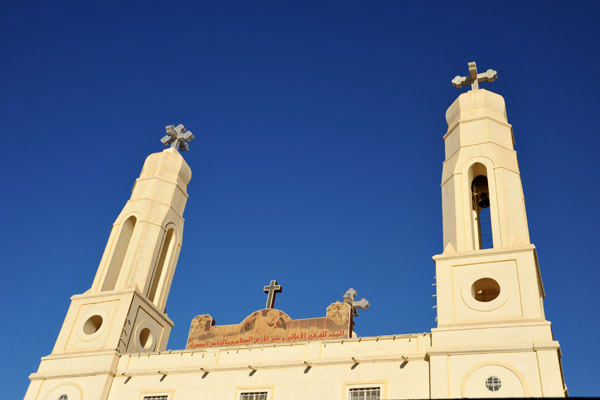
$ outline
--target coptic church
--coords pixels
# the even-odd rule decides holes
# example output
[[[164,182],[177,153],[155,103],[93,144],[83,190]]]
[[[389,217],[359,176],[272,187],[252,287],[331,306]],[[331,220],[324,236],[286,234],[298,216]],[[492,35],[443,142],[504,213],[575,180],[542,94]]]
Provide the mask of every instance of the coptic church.
[[[265,277],[267,303],[264,310],[248,310],[248,317],[236,325],[217,326],[209,313],[192,319],[186,349],[166,350],[172,323],[165,309],[182,243],[185,205],[192,171],[180,153],[187,150],[193,135],[181,125],[168,127],[162,142],[170,148],[147,157],[130,197],[115,222],[90,289],[74,295],[51,354],[42,358],[38,371],[32,374],[25,400],[278,400],[313,399],[369,400],[419,398],[504,397],[562,397],[568,395],[562,373],[560,348],[545,317],[543,302],[545,294],[535,246],[530,241],[524,198],[512,129],[508,122],[503,97],[479,87],[479,83],[496,80],[495,70],[478,73],[475,63],[469,63],[469,74],[451,81],[457,88],[470,85],[471,90],[459,95],[446,111],[448,129],[444,137],[446,159],[442,169],[443,253],[435,256],[438,325],[428,333],[358,337],[353,331],[354,316],[369,303],[356,300],[356,292],[350,289],[341,301],[323,307],[323,315],[297,321],[275,307],[275,297],[282,285]]]

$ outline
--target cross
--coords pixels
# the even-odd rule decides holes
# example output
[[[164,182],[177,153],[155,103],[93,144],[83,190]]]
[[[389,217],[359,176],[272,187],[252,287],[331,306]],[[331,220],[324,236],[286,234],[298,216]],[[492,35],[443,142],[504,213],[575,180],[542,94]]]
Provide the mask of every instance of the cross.
[[[282,291],[282,286],[278,284],[276,280],[271,280],[269,286],[265,286],[264,288],[264,292],[269,294],[268,295],[265,309],[272,309],[274,305],[276,293],[281,293]]]
[[[346,291],[343,297],[344,301],[352,306],[353,310],[353,315],[358,317],[358,309],[366,310],[370,305],[369,301],[364,298],[359,301],[354,300],[357,294],[356,289],[351,288]]]
[[[483,73],[477,74],[477,67],[475,62],[468,62],[469,76],[464,77],[462,76],[456,76],[452,81],[454,87],[459,88],[471,83],[471,90],[479,90],[479,82],[492,82],[497,79],[497,71],[490,69]]]
[[[185,127],[181,123],[177,127],[170,125],[165,127],[167,135],[162,138],[161,141],[165,146],[170,146],[182,152],[189,151],[188,142],[195,138],[191,131],[186,131]]]

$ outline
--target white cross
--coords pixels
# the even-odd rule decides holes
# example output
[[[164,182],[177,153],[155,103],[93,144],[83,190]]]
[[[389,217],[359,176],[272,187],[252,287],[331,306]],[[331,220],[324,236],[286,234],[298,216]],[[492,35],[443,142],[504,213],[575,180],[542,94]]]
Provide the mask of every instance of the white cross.
[[[182,152],[189,151],[188,142],[195,138],[191,131],[186,131],[185,127],[181,123],[177,127],[170,125],[165,127],[167,135],[162,138],[161,141],[165,146],[170,146]]]
[[[369,301],[364,298],[359,301],[354,300],[357,294],[356,290],[350,287],[346,292],[343,297],[344,301],[352,306],[353,310],[354,316],[358,316],[358,309],[366,310],[370,305]]]
[[[475,62],[468,62],[469,76],[456,76],[452,81],[454,87],[459,88],[471,83],[471,90],[479,90],[479,82],[492,82],[497,79],[497,71],[490,69],[483,73],[479,74],[477,72],[477,67]]]

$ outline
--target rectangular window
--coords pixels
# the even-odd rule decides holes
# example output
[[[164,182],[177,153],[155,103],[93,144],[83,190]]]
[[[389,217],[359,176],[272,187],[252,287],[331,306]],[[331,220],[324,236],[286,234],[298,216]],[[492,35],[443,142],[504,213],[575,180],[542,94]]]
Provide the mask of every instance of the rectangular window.
[[[349,400],[380,400],[380,387],[371,387],[367,388],[353,388],[349,389]]]
[[[153,395],[149,396],[145,396],[144,395],[143,400],[168,400],[168,395]]]
[[[267,400],[267,396],[268,392],[246,392],[240,394],[240,400]]]

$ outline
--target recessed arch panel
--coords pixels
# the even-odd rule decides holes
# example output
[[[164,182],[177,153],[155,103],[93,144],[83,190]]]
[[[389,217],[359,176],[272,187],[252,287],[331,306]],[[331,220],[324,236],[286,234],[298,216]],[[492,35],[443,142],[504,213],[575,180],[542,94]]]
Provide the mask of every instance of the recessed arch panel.
[[[461,397],[474,398],[491,398],[496,397],[500,398],[529,397],[529,390],[525,378],[522,373],[513,366],[508,363],[497,361],[488,362],[477,364],[466,373],[463,379],[461,387]],[[498,390],[490,390],[486,384],[490,377],[495,378],[500,382]]]
[[[118,279],[121,272],[124,260],[130,246],[131,239],[136,225],[137,219],[136,217],[132,215],[124,221],[120,228],[116,244],[113,252],[110,258],[109,266],[106,273],[102,287],[102,291],[114,290]]]

